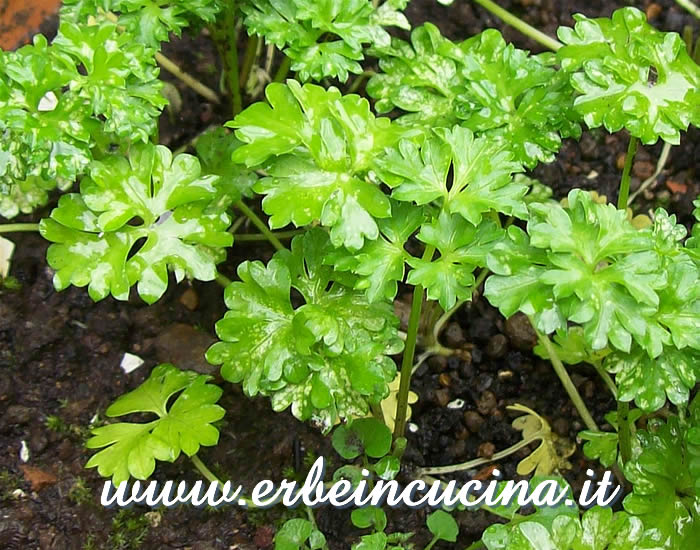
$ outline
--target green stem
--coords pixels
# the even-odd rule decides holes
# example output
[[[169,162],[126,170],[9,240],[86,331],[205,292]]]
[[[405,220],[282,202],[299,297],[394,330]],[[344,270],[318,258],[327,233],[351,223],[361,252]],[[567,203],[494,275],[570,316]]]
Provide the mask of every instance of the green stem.
[[[196,469],[202,474],[205,479],[212,483],[218,483],[219,489],[223,491],[224,487],[224,483],[205,465],[199,457],[196,454],[190,457],[191,460]],[[237,500],[245,502],[245,506],[249,509],[254,508],[252,509],[258,508],[251,499],[245,497],[239,496]]]
[[[418,285],[414,287],[412,304],[407,331],[407,334],[400,375],[400,383],[397,404],[394,434],[394,438],[403,437],[405,430],[410,382],[411,378],[421,311],[424,294],[424,290],[422,286]],[[435,246],[427,246],[423,255],[423,259],[430,260],[434,254],[435,250]]]
[[[630,136],[630,139],[623,172],[621,180],[617,206],[618,206],[618,209],[626,210],[629,198],[630,184],[630,179],[631,170],[636,153],[638,144],[638,140],[635,136]]]
[[[34,232],[39,231],[39,223],[14,223],[12,224],[4,224],[0,225],[0,233],[21,232]]]
[[[217,22],[211,30],[213,38],[223,62],[227,84],[232,100],[232,113],[234,117],[242,110],[242,102],[239,78],[239,65],[237,43],[238,35],[235,24],[235,2],[230,2],[224,10],[221,22]]]
[[[500,460],[514,453],[542,437],[538,435],[520,441],[514,445],[495,454],[490,458],[481,458],[454,465],[449,465],[437,467],[420,468],[417,475],[421,477],[425,475],[440,475],[468,470],[473,469],[479,466]]]
[[[620,450],[620,454],[623,465],[627,463],[630,460],[632,452],[631,447],[631,435],[629,417],[629,403],[627,402],[617,401],[618,423],[618,435]]]
[[[645,180],[635,192],[630,194],[628,201],[628,207],[633,203],[637,196],[644,192],[648,187],[655,183],[658,177],[663,170],[669,158],[672,147],[672,143],[665,142],[654,172],[647,180]],[[700,39],[697,43],[700,44]]]
[[[234,241],[243,242],[252,242],[268,240],[269,236],[264,234],[234,234]],[[302,230],[288,230],[290,231],[270,232],[278,239],[290,239],[297,235],[303,234],[305,232]]]
[[[258,53],[259,36],[255,35],[249,37],[239,78],[240,80],[240,84],[245,90],[249,75]]]
[[[290,69],[291,65],[291,59],[285,56],[278,69],[273,79],[274,82],[281,82],[286,79]]]
[[[220,98],[213,90],[202,83],[183,70],[168,58],[159,52],[156,51],[155,58],[159,65],[181,81],[187,86],[209,101],[216,104],[220,104]]]
[[[544,33],[533,27],[511,13],[490,0],[473,0],[475,2],[501,19],[507,24],[512,26],[522,33],[544,46],[556,52],[563,47],[563,44]]]
[[[366,79],[376,74],[376,72],[372,70],[367,70],[356,76],[356,77],[351,85],[348,89],[346,93],[349,94],[355,93]]]
[[[425,547],[424,550],[431,550],[436,543],[440,540],[439,537],[435,536]]]
[[[676,0],[677,3],[688,11],[697,18],[700,19],[700,8],[690,0]]]
[[[606,385],[610,390],[614,398],[617,399],[618,391],[616,385],[612,379],[607,371],[598,363],[594,363],[593,365],[596,371],[599,375]]]
[[[274,235],[263,221],[256,215],[254,211],[241,201],[239,201],[234,205],[244,214],[245,214],[258,229],[277,250],[284,250],[285,248],[278,238]]]
[[[313,510],[313,509],[308,506],[305,506],[308,520],[310,521],[313,526],[314,530],[319,531]],[[325,542],[321,548],[323,550],[328,550],[328,546]]]
[[[215,279],[218,284],[219,284],[224,288],[228,287],[232,282],[229,278],[219,272],[217,272],[216,279]]]
[[[598,427],[587,408],[583,400],[578,392],[565,367],[557,354],[555,349],[548,336],[536,330],[539,341],[545,348],[555,371],[585,424],[589,430],[595,431],[599,431]],[[531,325],[535,326],[531,319]]]

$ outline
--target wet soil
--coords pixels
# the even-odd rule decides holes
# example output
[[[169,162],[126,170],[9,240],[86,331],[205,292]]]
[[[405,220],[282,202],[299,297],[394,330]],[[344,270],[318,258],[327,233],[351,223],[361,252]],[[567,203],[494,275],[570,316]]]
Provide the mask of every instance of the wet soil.
[[[214,323],[223,315],[222,290],[215,284],[172,284],[160,302],[149,307],[135,299],[123,303],[110,298],[94,304],[83,288],[55,293],[45,259],[46,243],[34,234],[12,235],[17,247],[11,271],[20,288],[0,290],[0,445],[5,451],[0,457],[0,548],[83,549],[255,549],[270,548],[276,527],[297,512],[279,509],[251,514],[232,507],[214,511],[184,507],[147,513],[145,509],[105,510],[98,504],[102,481],[95,471],[83,468],[91,453],[83,448],[90,421],[98,421],[111,400],[139,384],[154,365],[166,361],[216,375],[202,355],[212,340]],[[522,402],[545,417],[558,435],[574,440],[583,425],[549,365],[532,353],[534,341],[526,323],[516,318],[507,322],[481,298],[456,312],[443,334],[442,344],[460,350],[459,356],[427,358],[414,377],[413,390],[421,397],[414,407],[405,466],[443,465],[488,455],[519,441],[519,433],[511,427],[513,416],[506,406]],[[294,420],[289,413],[274,414],[266,399],[248,400],[237,387],[228,384],[221,403],[227,410],[218,447],[203,449],[199,455],[219,476],[249,486],[264,478],[277,480],[296,471],[302,476],[314,456],[334,456],[326,440],[311,428]],[[614,200],[627,138],[588,131],[580,142],[568,141],[553,164],[538,167],[533,174],[562,197],[573,187],[595,189]],[[661,204],[689,223],[693,199],[700,191],[696,172],[700,155],[700,131],[692,130],[674,150],[660,179],[636,206],[640,213]],[[539,47],[469,2],[457,2],[448,10],[433,0],[414,0],[406,11],[414,26],[429,19],[455,40],[469,36],[487,27],[499,27],[515,45],[539,51]],[[210,125],[227,120],[226,107],[207,104],[164,73],[182,97],[182,108],[162,116],[161,141],[177,149]],[[580,11],[592,16],[609,15],[621,2],[596,1],[514,0],[500,3],[551,35],[559,24],[572,24],[571,13]],[[209,86],[218,90],[217,59],[205,35],[168,44],[165,53]],[[603,415],[614,406],[611,397],[592,371],[573,367],[572,376],[597,421],[604,426]],[[359,533],[350,526],[347,511],[318,510],[317,521],[334,549],[349,548]],[[658,28],[677,31],[697,23],[671,0],[632,3],[650,12]],[[425,511],[390,511],[391,530],[415,532],[418,549],[426,544]],[[464,548],[496,518],[483,512],[460,513],[460,543],[435,548]],[[235,247],[222,271],[234,277],[236,264],[248,257],[269,259],[272,249],[243,243]],[[659,145],[641,149],[634,171],[633,188],[650,174],[661,150]],[[190,462],[182,459],[157,467],[156,479],[197,479]],[[578,448],[570,460],[569,480],[577,489],[588,463]],[[506,478],[517,478],[516,465],[530,451],[526,449],[496,464]],[[125,352],[140,356],[146,363],[128,375],[119,366]],[[403,312],[410,298],[402,292],[396,308]],[[477,469],[462,476],[488,476],[489,469]],[[30,454],[26,463],[19,458],[23,448]]]

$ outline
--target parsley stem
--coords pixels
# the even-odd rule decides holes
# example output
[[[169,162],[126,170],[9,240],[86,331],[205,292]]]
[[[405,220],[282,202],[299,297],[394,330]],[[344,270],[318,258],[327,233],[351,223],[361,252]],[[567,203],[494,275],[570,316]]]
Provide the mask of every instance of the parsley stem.
[[[694,3],[690,0],[676,0],[676,3],[684,8],[697,18],[700,19],[700,8]]]
[[[289,72],[291,64],[291,59],[285,56],[278,69],[273,79],[274,82],[281,82],[285,80]]]
[[[256,34],[248,38],[244,59],[241,69],[239,78],[241,87],[245,89],[253,65],[257,57],[258,53],[259,38]]]
[[[235,2],[230,2],[223,11],[221,22],[217,21],[211,28],[211,33],[223,63],[228,89],[231,95],[232,107],[232,113],[234,117],[242,110],[242,102],[239,77],[239,66],[237,42],[238,34],[235,23]]]
[[[202,461],[196,454],[190,457],[190,459],[195,467],[209,482],[218,484],[220,490],[223,492],[224,488],[224,484]],[[251,499],[240,496],[238,498],[239,503],[244,502],[245,507],[249,509],[252,508],[258,508]]]
[[[540,342],[545,348],[555,371],[585,424],[589,430],[596,431],[600,431],[597,425],[591,415],[562,362],[558,356],[555,349],[547,335],[541,333],[535,329]],[[531,323],[534,328],[535,324],[531,318]]]
[[[490,0],[472,0],[493,14],[501,19],[507,24],[513,27],[519,31],[542,45],[556,52],[563,47],[563,44],[551,37],[528,24],[524,21],[498,5],[494,2]]]
[[[252,242],[265,240],[269,239],[267,235],[261,233],[259,234],[234,234],[234,241],[243,242]],[[288,239],[292,238],[297,235],[303,234],[305,230],[290,230],[288,231],[272,232],[270,233],[279,239]]]
[[[235,205],[242,213],[248,217],[251,221],[277,250],[284,250],[285,248],[281,242],[272,232],[262,220],[256,215],[254,211],[241,201],[238,201]]]
[[[632,452],[631,447],[631,434],[629,418],[629,403],[618,400],[617,405],[618,436],[620,451],[620,455],[623,465],[625,464],[630,460]]]
[[[630,179],[631,170],[638,145],[638,138],[630,135],[630,139],[623,172],[620,183],[620,187],[618,199],[618,209],[626,210],[628,202],[630,187]]]
[[[670,155],[672,144],[668,142],[664,142],[663,148],[658,160],[655,171],[648,179],[644,181],[636,191],[630,194],[628,201],[628,207],[632,204],[638,195],[639,195],[656,182],[658,177],[664,169]],[[699,40],[698,44],[700,44]]]
[[[412,304],[407,331],[407,333],[400,374],[400,381],[395,418],[394,438],[403,437],[405,430],[409,392],[418,331],[424,294],[424,289],[420,284],[414,287]],[[435,252],[435,246],[427,246],[423,255],[423,259],[431,259]]]
[[[346,93],[349,94],[355,93],[360,87],[366,79],[376,74],[376,72],[372,70],[368,70],[363,72],[356,76],[354,80],[348,89]]]
[[[181,81],[187,86],[212,103],[219,104],[221,103],[219,96],[210,88],[199,81],[183,70],[171,60],[159,52],[155,52],[155,59],[161,67]]]
[[[420,477],[427,475],[439,475],[458,472],[473,469],[479,466],[493,462],[496,462],[516,452],[537,440],[542,438],[541,433],[527,438],[526,438],[511,446],[493,455],[489,458],[481,458],[472,460],[459,464],[434,467],[420,468],[416,474]]]
[[[156,52],[154,57],[160,66],[167,71],[180,80],[186,85],[206,99],[216,104],[220,104],[220,98],[213,90],[205,85],[183,70],[171,60],[159,52]],[[120,32],[124,30],[123,26],[118,25],[119,20],[117,15],[110,11],[106,11],[103,16],[111,22],[117,24],[117,28]]]
[[[4,224],[0,225],[0,233],[21,232],[32,232],[39,231],[39,223],[14,223],[12,224]]]
[[[215,280],[224,288],[225,288],[232,283],[231,279],[230,279],[221,273],[217,271],[216,277]]]

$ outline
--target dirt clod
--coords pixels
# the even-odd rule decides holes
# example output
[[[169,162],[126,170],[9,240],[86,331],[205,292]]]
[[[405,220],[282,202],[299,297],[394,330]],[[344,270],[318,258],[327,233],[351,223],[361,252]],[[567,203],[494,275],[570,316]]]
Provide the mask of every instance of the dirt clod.
[[[513,346],[522,351],[530,351],[537,344],[537,336],[527,317],[521,313],[516,313],[507,320],[505,324],[505,332]]]

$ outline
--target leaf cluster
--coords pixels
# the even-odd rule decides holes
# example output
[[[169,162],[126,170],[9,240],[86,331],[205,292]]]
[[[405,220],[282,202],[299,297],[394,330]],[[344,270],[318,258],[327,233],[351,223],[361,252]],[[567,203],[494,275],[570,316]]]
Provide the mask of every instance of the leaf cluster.
[[[253,396],[259,394],[270,396],[273,410],[280,411],[290,407],[293,415],[301,420],[311,419],[327,432],[337,420],[366,415],[370,403],[378,404],[388,393],[387,384],[395,378],[396,366],[388,356],[401,350],[402,343],[397,334],[398,321],[387,301],[369,304],[363,292],[355,291],[342,284],[343,276],[322,263],[329,243],[327,234],[320,228],[293,239],[291,251],[278,252],[266,266],[258,261],[242,263],[238,269],[239,280],[226,287],[225,301],[229,310],[215,327],[220,340],[207,351],[207,358],[212,364],[222,365],[222,376],[229,381],[242,384],[246,395]],[[292,291],[302,299],[293,301]]]
[[[391,48],[382,52],[379,63],[381,72],[369,79],[367,93],[377,99],[376,108],[381,114],[397,108],[407,113],[397,118],[401,124],[431,128],[458,124],[476,133],[506,144],[519,162],[531,168],[539,162],[551,162],[561,146],[561,137],[581,136],[572,108],[572,92],[567,77],[553,68],[554,57],[550,54],[532,55],[507,43],[497,30],[490,29],[457,44],[443,37],[434,25],[427,23],[412,31],[410,43],[394,38]]]
[[[400,10],[407,4],[407,0],[387,0],[376,8],[370,0],[269,0],[257,1],[245,0],[240,7],[245,15],[244,24],[249,34],[264,37],[267,43],[277,45],[292,62],[291,67],[303,82],[309,79],[320,80],[327,77],[338,78],[342,83],[347,80],[350,73],[358,74],[362,72],[361,61],[365,58],[365,47],[386,48],[390,43],[390,36],[384,27],[395,27],[410,30],[410,24]]]

